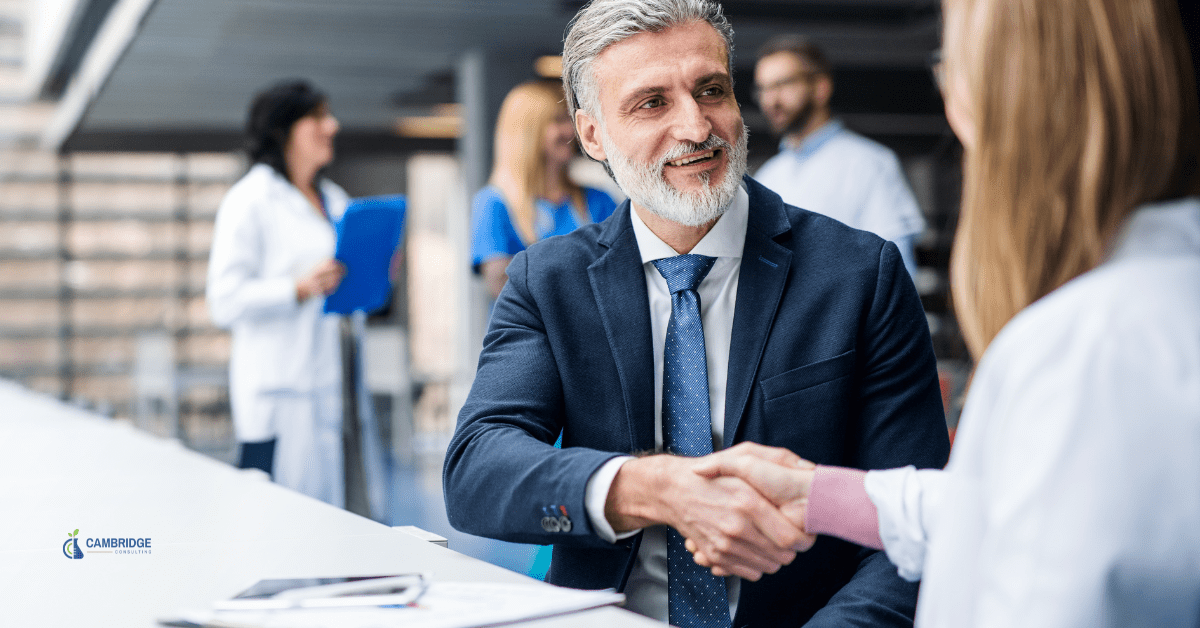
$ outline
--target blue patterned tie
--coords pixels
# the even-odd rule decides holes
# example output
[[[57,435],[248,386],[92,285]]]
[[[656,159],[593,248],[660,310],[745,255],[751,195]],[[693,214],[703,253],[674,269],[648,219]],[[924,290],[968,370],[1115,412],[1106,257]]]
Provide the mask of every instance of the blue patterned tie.
[[[666,281],[672,296],[672,309],[667,331],[664,352],[662,418],[664,443],[670,452],[684,456],[702,456],[713,452],[706,356],[699,297],[696,288],[712,268],[716,258],[689,254],[656,260],[652,262]],[[667,528],[669,621],[672,625],[687,628],[728,628],[731,624],[725,581],[695,563],[685,546],[685,538],[672,528]]]

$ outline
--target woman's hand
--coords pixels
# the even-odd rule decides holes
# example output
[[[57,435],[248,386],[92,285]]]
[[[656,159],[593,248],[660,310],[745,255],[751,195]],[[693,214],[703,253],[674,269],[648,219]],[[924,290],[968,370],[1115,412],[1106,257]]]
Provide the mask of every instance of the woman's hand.
[[[693,554],[706,556],[729,574],[756,581],[765,573],[774,573],[795,558],[796,546],[807,547],[804,532],[791,522],[775,505],[746,483],[734,477],[705,477],[692,471],[692,467],[705,459],[671,455],[653,455],[635,458],[623,464],[612,481],[605,507],[605,515],[615,531],[620,532],[658,524],[668,524],[685,537]]]
[[[335,259],[327,259],[314,267],[305,275],[298,280],[296,286],[296,300],[301,303],[315,296],[326,296],[333,293],[340,284],[345,274],[345,267]]]
[[[779,508],[781,513],[803,531],[808,496],[815,467],[813,463],[803,459],[786,449],[761,445],[756,443],[744,442],[728,449],[702,458],[693,469],[694,473],[711,479],[720,476],[734,476],[744,481]],[[699,546],[689,538],[686,545],[698,564],[711,568],[714,575],[721,576],[732,575],[731,567],[700,550]],[[796,551],[806,551],[815,543],[816,535],[806,535],[792,549]]]

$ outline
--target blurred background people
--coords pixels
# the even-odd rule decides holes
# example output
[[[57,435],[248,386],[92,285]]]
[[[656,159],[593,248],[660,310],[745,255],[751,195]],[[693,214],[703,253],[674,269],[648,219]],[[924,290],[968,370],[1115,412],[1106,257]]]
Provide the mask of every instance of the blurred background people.
[[[492,300],[496,298],[506,282],[505,270],[513,256],[535,242],[554,235],[566,234],[583,225],[603,221],[616,209],[613,199],[600,190],[578,186],[567,175],[567,165],[577,153],[573,123],[568,116],[561,86],[557,81],[535,80],[513,87],[502,103],[496,123],[494,164],[488,185],[477,193],[472,203],[472,265],[482,276]]]
[[[334,138],[340,128],[324,96],[305,81],[279,83],[255,96],[248,119],[249,156],[254,165],[227,193],[218,210],[208,270],[206,296],[213,322],[233,331],[229,381],[233,422],[240,449],[239,467],[264,469],[280,484],[337,506],[347,506],[345,462],[361,465],[358,443],[343,444],[344,373],[341,317],[323,313],[324,297],[334,292],[345,275],[342,265],[333,259],[336,239],[332,222],[343,214],[350,199],[342,188],[320,175],[334,157]],[[364,451],[378,468],[382,461],[371,453],[378,443]],[[370,416],[369,404],[353,403],[364,415]],[[351,479],[361,481],[361,473],[351,473]],[[352,483],[352,494],[362,488]]]
[[[770,40],[760,49],[754,74],[756,98],[773,131],[780,136],[780,152],[760,167],[753,177],[780,195],[786,203],[830,216],[850,226],[869,231],[896,243],[910,275],[916,271],[914,244],[925,226],[925,221],[895,154],[884,146],[847,129],[842,122],[832,117],[830,102],[834,87],[831,66],[821,49],[808,39],[797,35],[781,35]]]
[[[781,501],[802,496],[808,483],[807,529],[883,548],[905,578],[922,580],[917,616],[919,626],[1200,626],[1200,402],[1200,121],[1193,69],[1175,0],[944,0],[946,116],[966,149],[962,210],[952,264],[955,306],[970,348],[978,362],[952,456],[945,471],[904,469],[863,472],[820,466],[806,470],[785,450],[733,452],[718,468],[738,472]],[[790,462],[788,466],[765,465],[757,455]]]

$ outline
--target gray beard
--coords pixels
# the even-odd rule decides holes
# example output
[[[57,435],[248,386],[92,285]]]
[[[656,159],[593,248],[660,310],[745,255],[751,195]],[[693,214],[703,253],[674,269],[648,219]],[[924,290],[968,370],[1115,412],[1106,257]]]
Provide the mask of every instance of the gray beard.
[[[749,129],[744,125],[735,147],[713,134],[701,144],[686,142],[677,145],[660,158],[656,164],[635,163],[614,146],[605,129],[601,128],[600,138],[608,159],[607,164],[614,179],[635,204],[668,221],[690,227],[696,227],[711,223],[723,215],[735,195],[745,172]],[[723,148],[728,153],[727,168],[723,179],[715,185],[710,184],[710,172],[697,175],[704,188],[697,192],[682,192],[667,181],[664,176],[665,164],[696,152]]]

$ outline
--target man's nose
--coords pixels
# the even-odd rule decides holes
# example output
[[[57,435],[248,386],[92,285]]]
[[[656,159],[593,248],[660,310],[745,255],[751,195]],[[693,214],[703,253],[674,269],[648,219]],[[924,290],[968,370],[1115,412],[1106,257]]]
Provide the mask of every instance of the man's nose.
[[[676,113],[676,118],[674,125],[675,139],[682,141],[688,141],[699,144],[707,140],[711,134],[713,127],[699,103],[690,97],[683,100]]]
[[[772,88],[767,89],[759,89],[757,101],[761,109],[765,111],[776,108],[779,104],[781,100],[779,90]]]

